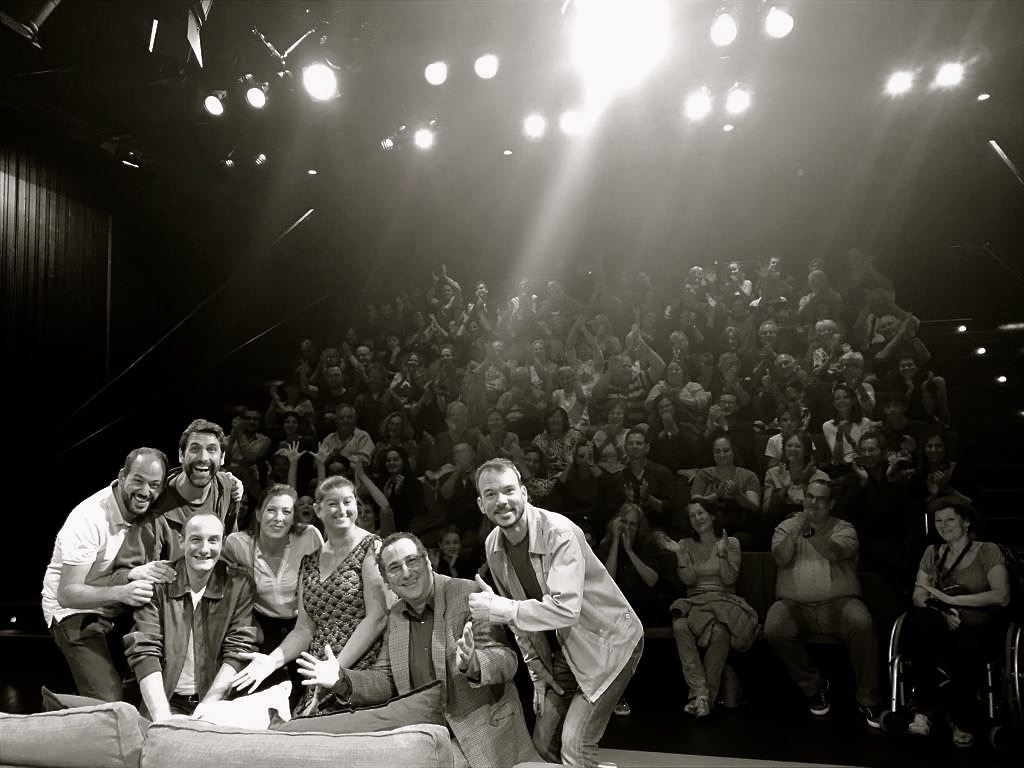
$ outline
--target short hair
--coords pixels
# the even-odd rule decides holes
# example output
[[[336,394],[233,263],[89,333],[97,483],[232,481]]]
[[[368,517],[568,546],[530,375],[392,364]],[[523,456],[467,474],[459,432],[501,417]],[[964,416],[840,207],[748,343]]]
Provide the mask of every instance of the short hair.
[[[168,460],[166,455],[162,450],[146,447],[140,447],[132,450],[127,456],[123,468],[124,474],[130,473],[133,465],[140,457],[148,456],[161,462],[163,469],[164,478],[166,478],[168,467]]]
[[[226,437],[223,429],[220,425],[208,420],[202,419],[196,419],[191,422],[181,435],[179,442],[179,450],[183,452],[192,434],[210,434],[216,437],[221,447],[222,451],[226,451]]]
[[[500,473],[509,470],[513,471],[520,486],[522,486],[522,479],[521,474],[516,466],[510,459],[500,457],[490,459],[479,466],[476,471],[475,476],[475,484],[479,494],[480,477],[487,472],[493,472]]]
[[[880,450],[884,453],[887,447],[887,443],[882,433],[873,429],[869,429],[861,434],[857,442],[857,446],[860,447],[866,440],[875,440],[877,443]]]
[[[546,429],[548,420],[550,419],[552,415],[560,415],[562,424],[563,432],[568,432],[571,428],[571,423],[567,412],[562,406],[555,406],[546,412],[544,421]]]
[[[383,560],[384,551],[390,546],[398,541],[405,539],[412,541],[416,548],[417,553],[421,556],[429,563],[430,561],[427,551],[421,540],[414,533],[403,531],[398,531],[387,536],[381,543],[376,554],[376,561],[381,577],[387,585],[387,577]]]
[[[909,400],[905,391],[897,389],[889,389],[881,393],[878,398],[878,405],[882,408],[890,404],[898,404],[905,407],[909,404]]]
[[[342,475],[333,475],[326,478],[317,485],[315,500],[318,503],[322,501],[326,494],[334,490],[347,487],[352,489],[355,494],[355,486],[352,480]]]
[[[645,444],[648,442],[648,436],[646,430],[637,426],[634,426],[629,429],[626,434],[624,442],[628,441],[629,437],[636,435],[640,435],[643,437]]]
[[[789,401],[782,401],[779,406],[777,414],[778,418],[788,414],[796,419],[797,423],[801,421],[803,416],[803,411],[801,406],[797,403]]]
[[[351,410],[355,416],[356,411],[355,407],[351,404],[346,402],[341,402],[335,407],[334,412],[335,416],[340,415],[341,412],[345,410]]]
[[[806,488],[807,489],[814,485],[819,485],[825,487],[829,490],[829,501],[832,501],[833,496],[832,491],[832,484],[828,481],[823,479],[817,478],[819,479],[813,479],[808,482]]]
[[[249,527],[249,532],[254,540],[258,538],[260,531],[260,518],[269,502],[270,499],[276,496],[287,495],[293,500],[293,506],[298,502],[298,494],[295,488],[290,485],[282,483],[273,483],[261,494],[256,511],[252,516]],[[295,531],[296,517],[294,514],[292,524],[289,532]]]
[[[183,527],[180,535],[184,538],[187,536],[189,526],[196,520],[203,517],[210,517],[217,521],[221,528],[222,536],[224,532],[224,523],[218,515],[212,511],[204,510],[194,514],[187,519]]]
[[[840,356],[839,361],[841,363],[857,364],[860,368],[864,366],[864,359],[863,354],[857,351],[849,351]]]
[[[928,505],[928,511],[933,520],[936,513],[940,510],[950,508],[954,510],[964,521],[969,523],[977,521],[979,516],[977,510],[970,504],[968,499],[951,495],[946,495],[932,500]]]

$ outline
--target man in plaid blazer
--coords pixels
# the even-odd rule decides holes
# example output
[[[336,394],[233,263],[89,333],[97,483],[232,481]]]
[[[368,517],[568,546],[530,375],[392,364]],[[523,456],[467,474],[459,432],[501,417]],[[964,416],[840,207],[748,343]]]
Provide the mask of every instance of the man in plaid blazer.
[[[374,666],[368,670],[339,670],[329,657],[324,663],[305,653],[299,663],[307,679],[331,688],[339,697],[357,707],[379,704],[440,679],[442,714],[453,735],[456,766],[468,764],[472,768],[493,768],[540,760],[529,733],[513,678],[518,663],[516,654],[507,643],[504,628],[470,620],[468,597],[478,588],[474,582],[434,573],[424,546],[414,534],[398,532],[384,539],[376,561],[387,584],[400,599],[391,608],[383,647]]]

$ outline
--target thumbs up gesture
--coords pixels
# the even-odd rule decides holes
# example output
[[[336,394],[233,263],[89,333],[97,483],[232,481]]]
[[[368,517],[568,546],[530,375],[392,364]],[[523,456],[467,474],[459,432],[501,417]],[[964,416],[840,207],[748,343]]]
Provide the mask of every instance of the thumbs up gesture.
[[[468,605],[472,619],[476,621],[483,621],[493,624],[509,624],[514,620],[517,602],[496,594],[478,573],[475,577],[476,590],[468,596]]]
[[[303,652],[296,662],[300,673],[305,679],[301,683],[306,686],[320,686],[326,688],[333,688],[340,678],[340,669],[338,661],[330,644],[326,644],[324,648],[325,659],[321,660],[307,652]]]
[[[475,647],[475,641],[473,631],[473,621],[467,621],[462,634],[456,642],[456,667],[462,673],[475,680],[480,680],[480,666]]]
[[[728,548],[728,536],[727,531],[723,528],[721,537],[716,542],[714,548],[714,554],[720,558],[724,558],[727,556]]]

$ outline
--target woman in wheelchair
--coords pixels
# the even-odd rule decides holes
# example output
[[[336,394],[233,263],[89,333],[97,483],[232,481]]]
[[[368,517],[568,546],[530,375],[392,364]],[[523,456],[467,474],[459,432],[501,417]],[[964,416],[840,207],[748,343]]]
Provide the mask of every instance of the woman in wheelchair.
[[[970,730],[981,660],[990,656],[1005,628],[999,618],[999,609],[1008,605],[1010,592],[1008,572],[1000,547],[993,543],[976,541],[970,531],[975,512],[962,498],[944,497],[933,502],[934,525],[943,543],[929,546],[922,557],[913,594],[913,608],[907,613],[902,632],[912,659],[907,671],[907,680],[913,693],[909,702],[913,718],[907,730],[913,735],[929,735],[934,716],[944,713],[948,719],[955,746],[970,747],[974,740]],[[946,675],[950,679],[948,685],[940,685]]]

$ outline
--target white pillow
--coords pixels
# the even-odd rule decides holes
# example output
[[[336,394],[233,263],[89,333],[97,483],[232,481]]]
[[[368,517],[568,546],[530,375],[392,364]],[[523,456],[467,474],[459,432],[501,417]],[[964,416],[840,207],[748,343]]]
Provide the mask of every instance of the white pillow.
[[[220,725],[254,729],[268,729],[271,721],[271,711],[276,711],[281,720],[287,721],[291,719],[289,698],[291,693],[292,683],[286,680],[268,689],[234,699],[199,704],[191,718]]]

